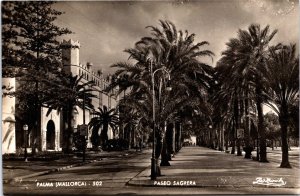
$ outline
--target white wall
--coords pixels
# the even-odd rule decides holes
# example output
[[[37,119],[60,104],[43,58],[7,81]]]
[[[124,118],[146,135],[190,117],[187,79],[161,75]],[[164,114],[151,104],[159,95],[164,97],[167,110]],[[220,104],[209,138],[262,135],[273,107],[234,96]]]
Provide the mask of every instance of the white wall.
[[[54,122],[55,128],[55,151],[59,151],[61,150],[60,141],[60,135],[61,137],[60,131],[60,127],[61,127],[60,123],[61,123],[60,119],[60,115],[56,110],[52,110],[52,111],[47,117],[46,114],[48,109],[42,107],[41,110],[41,137],[42,151],[48,150],[46,146],[47,142],[46,141],[47,129],[47,125],[50,120],[51,120]]]
[[[9,153],[15,153],[16,151],[16,147],[15,118],[15,99],[16,98],[7,96],[3,97],[2,95],[2,154]],[[2,86],[11,87],[11,91],[15,91],[15,78],[2,78]],[[2,93],[6,92],[4,89]]]

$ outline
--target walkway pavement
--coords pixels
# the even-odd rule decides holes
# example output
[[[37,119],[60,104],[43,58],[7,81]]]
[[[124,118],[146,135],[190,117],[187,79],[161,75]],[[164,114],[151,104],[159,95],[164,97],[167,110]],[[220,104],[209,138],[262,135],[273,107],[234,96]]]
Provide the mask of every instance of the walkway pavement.
[[[79,191],[86,193],[98,193],[100,187],[89,186],[85,188],[79,187],[68,187],[68,189],[48,189],[36,186],[36,182],[77,181],[75,180],[85,181],[91,183],[96,180],[100,180],[102,184],[101,189],[105,195],[112,194],[111,189],[121,193],[132,191],[132,193],[143,193],[148,190],[150,195],[155,192],[173,193],[177,191],[182,192],[201,193],[202,195],[206,191],[219,191],[224,190],[240,193],[254,193],[253,191],[264,193],[291,193],[295,194],[300,193],[300,186],[299,167],[294,167],[291,169],[279,168],[278,156],[281,155],[279,151],[270,152],[268,155],[272,160],[268,163],[262,163],[227,153],[203,147],[183,147],[171,162],[171,166],[161,168],[163,176],[158,177],[156,181],[150,181],[150,164],[151,150],[144,150],[141,154],[134,151],[116,152],[89,153],[85,165],[80,166],[75,164],[82,164],[82,158],[63,159],[51,162],[30,162],[26,163],[18,161],[4,162],[3,176],[6,183],[12,181],[21,183],[10,183],[5,185],[5,189],[7,193],[16,193],[21,194],[28,193],[39,193],[44,196],[45,193],[62,194],[62,192],[75,194]],[[299,148],[298,151],[292,149],[293,164],[299,165]]]
[[[279,164],[275,162],[266,163],[262,163],[231,154],[203,147],[184,147],[173,159],[170,166],[161,167],[162,175],[154,181],[150,181],[150,166],[136,176],[127,183],[128,185],[139,186],[158,186],[169,187],[173,186],[178,187],[226,187],[230,188],[251,187],[260,188],[270,187],[291,188],[295,188],[295,191],[299,191],[300,186],[299,167],[290,169],[284,168],[279,168]]]
[[[8,183],[12,181],[21,181],[24,179],[32,177],[37,176],[43,175],[75,167],[81,166],[87,164],[104,159],[116,157],[121,156],[126,156],[130,154],[135,153],[135,150],[129,150],[127,151],[120,151],[108,152],[104,151],[102,152],[87,152],[86,156],[86,160],[84,163],[82,157],[77,157],[76,155],[51,161],[30,161],[26,162],[18,160],[11,161],[5,160],[3,162],[3,183]]]

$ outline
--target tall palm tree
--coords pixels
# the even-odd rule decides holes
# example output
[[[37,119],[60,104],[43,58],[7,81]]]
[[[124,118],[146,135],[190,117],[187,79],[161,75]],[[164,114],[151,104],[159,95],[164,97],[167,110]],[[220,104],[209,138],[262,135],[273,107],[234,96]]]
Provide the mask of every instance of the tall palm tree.
[[[271,102],[270,106],[278,113],[279,117],[279,121],[281,129],[282,149],[282,161],[280,167],[288,168],[292,167],[289,162],[288,149],[288,144],[287,137],[290,115],[290,110],[295,102],[299,101],[299,56],[296,56],[296,44],[292,44],[288,46],[283,46],[279,50],[274,47],[270,47],[270,55],[267,62],[267,72],[264,73],[267,79],[267,85],[269,94],[269,98]],[[275,104],[276,108],[271,104]]]
[[[241,42],[241,47],[238,52],[241,55],[238,55],[241,62],[237,71],[240,73],[245,73],[249,77],[245,77],[250,80],[250,84],[255,88],[255,99],[258,118],[258,122],[257,124],[260,137],[260,162],[267,162],[266,141],[266,137],[265,130],[263,124],[263,109],[262,105],[264,101],[263,96],[265,90],[264,85],[264,79],[263,74],[265,71],[265,60],[268,53],[268,46],[270,42],[277,32],[277,30],[270,32],[269,25],[261,29],[259,24],[253,24],[249,26],[248,31],[243,30],[239,30],[239,39]]]
[[[240,104],[240,100],[242,100],[243,85],[241,76],[235,73],[234,72],[234,64],[233,49],[236,48],[237,40],[233,39],[226,45],[228,46],[227,50],[222,53],[223,57],[219,61],[215,69],[215,80],[219,84],[212,86],[216,88],[212,95],[212,105],[217,106],[217,108],[214,108],[214,118],[218,117],[225,120],[223,122],[231,122],[233,126],[228,126],[230,127],[231,143],[232,147],[231,152],[233,155],[235,152],[235,146],[237,146],[237,151],[238,155],[241,155],[239,141],[236,136],[237,129],[241,128],[241,124],[240,121],[241,117]],[[222,121],[217,119],[217,123],[221,123]]]
[[[90,108],[92,110],[93,106],[91,102],[93,98],[97,97],[92,93],[95,90],[91,87],[95,84],[91,81],[83,83],[82,80],[82,76],[78,77],[77,75],[75,76],[67,75],[61,72],[62,76],[56,84],[52,80],[52,89],[47,92],[52,94],[52,96],[46,96],[51,97],[44,101],[44,107],[48,107],[47,115],[49,115],[53,109],[59,112],[63,112],[64,118],[67,122],[66,133],[64,134],[64,138],[67,142],[66,143],[66,149],[65,147],[66,152],[70,152],[72,148],[74,130],[73,129],[72,122],[74,118],[74,110],[76,110],[76,106]]]
[[[224,57],[222,61],[229,65],[229,67],[231,78],[230,76],[231,81],[239,81],[232,86],[238,85],[237,87],[242,90],[240,94],[244,94],[246,98],[243,98],[246,103],[245,105],[249,107],[249,100],[255,100],[257,113],[258,117],[258,127],[260,138],[260,162],[267,162],[266,145],[266,139],[265,132],[263,124],[263,109],[262,105],[264,102],[263,96],[265,91],[265,86],[263,74],[266,70],[265,69],[265,60],[268,54],[267,48],[270,42],[274,36],[277,32],[277,30],[270,32],[269,25],[261,29],[259,24],[251,24],[247,30],[238,30],[238,38],[232,39],[230,41],[227,45],[228,49],[223,53]],[[253,97],[248,93],[252,93],[256,96]],[[249,121],[248,116],[245,120]],[[250,112],[246,110],[246,114]],[[253,92],[250,91],[253,89]],[[248,125],[250,124],[248,121]]]
[[[119,68],[115,75],[128,73],[131,81],[131,92],[138,92],[144,96],[145,101],[144,106],[136,108],[145,110],[139,114],[146,114],[149,118],[147,119],[152,119],[152,89],[150,64],[153,66],[153,71],[163,68],[167,70],[171,76],[171,80],[169,84],[172,88],[171,92],[166,91],[166,80],[163,72],[157,72],[154,79],[155,99],[156,126],[158,134],[155,136],[160,137],[165,136],[165,126],[167,121],[171,121],[179,110],[186,105],[190,105],[201,109],[205,108],[205,91],[208,89],[211,78],[212,68],[208,65],[200,61],[200,57],[212,57],[213,53],[208,50],[202,50],[202,47],[208,44],[206,41],[198,43],[194,43],[195,34],[190,34],[186,30],[184,35],[183,31],[178,31],[173,23],[168,21],[160,21],[161,29],[153,26],[146,27],[151,30],[151,36],[142,38],[136,43],[134,48],[124,50],[130,55],[130,59],[134,60],[135,64],[123,63],[117,63],[112,66]],[[162,151],[162,138],[157,138],[158,143],[157,158],[159,157]]]
[[[221,133],[225,131],[224,128],[231,131],[230,124],[234,122],[234,118],[233,112],[231,112],[232,107],[231,106],[230,102],[232,101],[230,98],[230,94],[228,90],[224,88],[224,79],[222,79],[224,76],[221,70],[224,69],[224,64],[219,63],[215,68],[215,72],[214,76],[215,84],[211,86],[210,95],[209,101],[212,109],[211,122],[213,126],[214,127],[218,127],[218,128]],[[226,142],[227,142],[228,142],[229,136],[229,131],[226,131],[228,137],[226,138]],[[232,152],[234,153],[235,149],[235,146],[232,146],[233,148]],[[223,146],[219,145],[219,149],[222,150]],[[228,146],[227,143],[226,144],[226,150],[228,150]],[[232,142],[233,145],[233,138],[231,138]]]
[[[185,105],[178,107],[180,103],[187,102],[192,103],[194,102],[193,106],[203,106],[206,104],[199,104],[204,102],[205,90],[209,85],[211,67],[201,62],[197,57],[206,56],[213,56],[212,52],[207,50],[201,50],[201,47],[209,43],[207,42],[203,42],[194,44],[194,34],[190,34],[186,31],[185,37],[181,31],[177,31],[175,26],[173,23],[166,21],[160,21],[162,30],[152,26],[149,26],[152,32],[152,37],[142,38],[137,44],[137,46],[145,48],[151,51],[154,70],[164,67],[171,73],[171,80],[170,84],[173,89],[170,93],[161,92],[165,96],[157,96],[158,113],[158,119],[162,125],[161,130],[165,130],[164,125],[167,120],[173,118],[176,112],[172,113],[171,111],[177,111]],[[156,95],[159,95],[159,83],[161,75],[157,74],[158,78],[155,78],[156,83]]]
[[[93,115],[97,115],[91,119],[89,123],[89,127],[92,128],[94,129],[92,130],[100,130],[98,129],[102,128],[101,135],[100,133],[100,137],[102,140],[102,145],[105,145],[108,139],[108,133],[109,127],[111,127],[114,133],[117,130],[119,118],[118,119],[118,114],[114,108],[112,109],[108,109],[104,104],[103,108],[99,107],[98,110],[100,111],[96,111]]]

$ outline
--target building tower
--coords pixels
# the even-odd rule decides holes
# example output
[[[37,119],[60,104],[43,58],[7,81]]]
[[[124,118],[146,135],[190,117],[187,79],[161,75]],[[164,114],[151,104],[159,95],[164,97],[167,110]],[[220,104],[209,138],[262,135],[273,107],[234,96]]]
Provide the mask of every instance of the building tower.
[[[69,41],[63,40],[62,45],[61,43],[62,49],[62,62],[64,67],[64,71],[67,73],[72,74],[72,76],[79,75],[79,53],[80,45],[79,41],[73,41],[71,38]]]

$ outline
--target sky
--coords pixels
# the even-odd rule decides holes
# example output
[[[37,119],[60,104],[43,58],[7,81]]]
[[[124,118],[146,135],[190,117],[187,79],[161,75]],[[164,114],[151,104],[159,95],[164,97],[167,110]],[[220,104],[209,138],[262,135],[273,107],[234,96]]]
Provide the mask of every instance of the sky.
[[[271,44],[275,44],[279,42],[287,44],[291,42],[299,43],[299,2],[294,0],[214,0],[190,1],[130,1],[126,2],[96,1],[60,1],[55,5],[55,9],[66,12],[56,20],[57,25],[68,28],[75,33],[62,37],[66,39],[78,40],[81,44],[80,55],[80,63],[93,62],[95,70],[102,69],[105,74],[115,71],[110,67],[113,63],[127,61],[129,56],[123,51],[127,48],[132,48],[137,41],[142,37],[150,35],[150,31],[144,27],[151,25],[159,28],[159,20],[168,20],[174,23],[178,30],[188,30],[188,33],[196,33],[195,42],[207,41],[211,44],[202,48],[211,50],[215,55],[213,61],[207,61],[211,66],[215,66],[217,61],[221,56],[221,52],[226,49],[226,43],[229,39],[237,36],[238,29],[246,29],[250,24],[255,23],[260,24],[262,28],[269,24],[271,30],[279,29]]]

